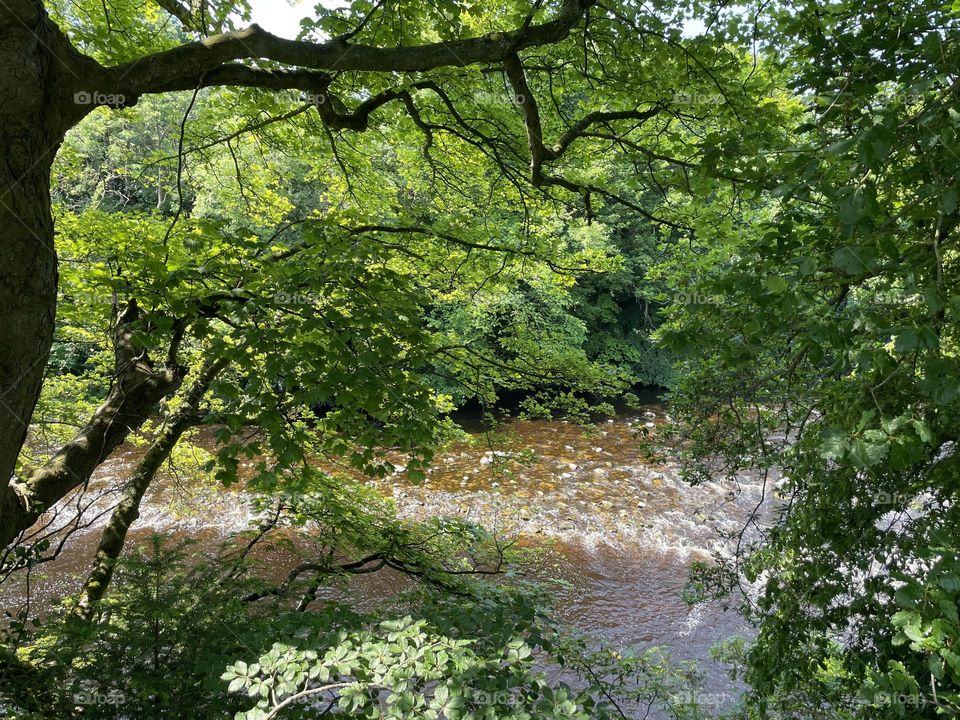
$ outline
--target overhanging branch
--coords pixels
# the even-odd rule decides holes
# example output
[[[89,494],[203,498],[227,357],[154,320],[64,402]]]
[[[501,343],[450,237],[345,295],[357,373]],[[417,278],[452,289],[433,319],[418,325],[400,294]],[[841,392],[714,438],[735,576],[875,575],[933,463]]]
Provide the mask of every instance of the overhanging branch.
[[[322,43],[282,39],[255,25],[241,31],[224,33],[107,69],[107,79],[117,91],[130,99],[148,93],[192,89],[205,84],[232,84],[239,80],[271,82],[268,75],[243,74],[231,64],[245,60],[261,60],[275,62],[292,68],[319,71],[423,72],[443,67],[463,67],[480,63],[496,63],[523,49],[551,44],[561,41],[583,17],[595,0],[563,0],[554,19],[538,25],[526,23],[514,31],[489,33],[478,37],[406,47],[380,47],[351,43],[341,37]]]

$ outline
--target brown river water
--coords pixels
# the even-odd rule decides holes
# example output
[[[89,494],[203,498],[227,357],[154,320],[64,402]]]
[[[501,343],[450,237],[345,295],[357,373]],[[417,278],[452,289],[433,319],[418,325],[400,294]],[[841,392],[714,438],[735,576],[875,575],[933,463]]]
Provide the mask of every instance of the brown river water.
[[[708,649],[718,641],[750,632],[736,614],[715,604],[688,605],[681,599],[691,563],[728,550],[720,532],[737,530],[762,496],[762,486],[741,477],[737,494],[720,482],[691,487],[679,479],[676,463],[651,464],[642,454],[636,432],[642,428],[654,437],[665,418],[663,406],[648,406],[631,415],[600,422],[587,428],[563,421],[510,421],[494,434],[478,433],[439,452],[424,484],[409,484],[401,467],[393,476],[371,482],[396,501],[400,515],[413,518],[455,514],[542,549],[534,575],[562,580],[555,590],[557,612],[564,621],[619,646],[667,647],[676,659],[697,659],[705,665],[708,692],[726,696],[730,690],[722,668],[712,664]],[[153,532],[214,542],[249,526],[256,519],[243,494],[166,475],[147,494],[131,543],[142,542]],[[35,608],[77,591],[93,552],[104,517],[76,535],[58,559],[32,572],[30,598]],[[408,586],[408,579],[383,572],[351,579],[350,598],[371,604]],[[95,483],[107,490],[118,485],[135,463],[139,452],[131,448],[101,466]],[[0,604],[11,611],[24,604],[24,583],[13,580],[0,586]]]

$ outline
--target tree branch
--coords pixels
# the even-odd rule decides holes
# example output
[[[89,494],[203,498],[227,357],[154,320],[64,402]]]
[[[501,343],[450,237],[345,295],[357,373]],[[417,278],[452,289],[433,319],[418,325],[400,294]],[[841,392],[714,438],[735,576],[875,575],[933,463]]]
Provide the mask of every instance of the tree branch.
[[[5,547],[20,533],[27,529],[49,508],[72,490],[87,482],[96,468],[126,439],[130,432],[140,428],[162,399],[178,390],[187,369],[174,363],[156,368],[144,351],[137,346],[132,326],[139,318],[139,308],[133,299],[123,309],[117,312],[114,331],[115,376],[106,400],[96,411],[83,430],[55,454],[47,463],[30,474],[26,480],[13,483],[6,488],[4,503],[8,509],[0,526],[0,547]]]
[[[687,229],[683,225],[656,216],[630,200],[597,186],[578,183],[566,178],[547,174],[543,168],[544,164],[560,157],[577,138],[583,135],[594,124],[626,119],[644,121],[658,114],[663,108],[659,103],[646,110],[627,110],[611,112],[595,112],[587,115],[568,129],[556,146],[548,149],[543,140],[543,132],[538,105],[527,82],[522,63],[518,55],[510,54],[503,61],[504,70],[524,117],[530,154],[530,181],[535,187],[558,186],[588,198],[592,193],[628,207],[653,222],[678,229]]]
[[[107,78],[115,89],[126,97],[127,103],[145,93],[192,89],[199,86],[237,83],[239,79],[273,88],[270,77],[279,74],[250,67],[246,73],[231,64],[244,60],[266,60],[301,69],[319,71],[421,72],[443,67],[463,67],[475,64],[501,62],[509,55],[527,48],[551,44],[563,40],[596,0],[562,0],[556,18],[538,25],[527,24],[513,31],[489,33],[478,37],[406,47],[379,47],[350,43],[341,37],[322,43],[282,39],[255,25],[241,31],[224,33],[141,58],[132,62],[106,69]]]
[[[197,29],[195,25],[195,18],[189,8],[184,6],[176,0],[155,0],[158,6],[165,10],[182,22],[184,27],[190,29]]]
[[[114,568],[124,546],[129,529],[139,516],[140,505],[144,495],[162,465],[167,459],[186,430],[198,424],[201,420],[200,405],[214,379],[229,363],[224,357],[207,361],[176,411],[172,415],[137,466],[126,487],[121,501],[111,516],[102,534],[94,561],[94,566],[83,587],[77,608],[78,615],[90,620],[98,603],[104,596],[112,578]]]

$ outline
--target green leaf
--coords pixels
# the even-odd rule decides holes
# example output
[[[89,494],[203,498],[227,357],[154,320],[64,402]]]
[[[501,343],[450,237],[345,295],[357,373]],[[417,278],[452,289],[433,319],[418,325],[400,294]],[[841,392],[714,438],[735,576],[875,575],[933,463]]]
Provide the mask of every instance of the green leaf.
[[[788,285],[785,279],[779,276],[773,276],[765,278],[764,283],[768,290],[769,290],[773,293],[778,294],[785,292],[788,286]]]
[[[827,428],[821,434],[820,453],[821,457],[831,460],[839,460],[844,456],[848,447],[848,439],[846,434],[842,429],[836,428]]]

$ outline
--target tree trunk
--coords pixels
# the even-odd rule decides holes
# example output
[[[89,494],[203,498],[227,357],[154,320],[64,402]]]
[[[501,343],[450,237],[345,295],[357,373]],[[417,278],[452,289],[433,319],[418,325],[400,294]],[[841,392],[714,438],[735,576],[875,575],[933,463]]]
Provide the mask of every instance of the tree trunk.
[[[7,130],[0,130],[7,152],[4,163],[0,165],[0,299],[0,323],[5,333],[4,342],[0,344],[0,493],[0,535],[7,535],[6,529],[15,515],[23,509],[23,500],[10,483],[40,391],[53,334],[57,281],[57,264],[53,246],[53,231],[49,205],[48,164],[43,162],[17,176],[33,155],[20,148],[12,152]]]
[[[207,362],[183,399],[182,404],[170,417],[141,460],[126,486],[121,502],[115,509],[103,532],[94,561],[94,566],[81,591],[77,613],[88,620],[92,617],[98,603],[104,596],[112,578],[114,567],[123,549],[129,529],[139,516],[140,505],[145,493],[159,469],[168,458],[185,431],[202,420],[198,410],[212,382],[227,363],[222,360],[213,360]]]
[[[0,169],[0,325],[4,332],[4,342],[0,344],[0,486],[5,487],[14,470],[38,396],[53,335],[57,285],[57,268],[49,195],[51,166],[63,134],[47,110],[51,62],[56,62],[45,46],[46,18],[39,3],[28,0],[7,0],[0,5],[0,146],[3,154]],[[6,493],[1,511],[6,511],[15,498]]]
[[[52,49],[63,46],[38,0],[6,0],[0,3],[0,164],[0,325],[4,333],[4,342],[0,343],[0,535],[11,535],[12,520],[24,509],[25,501],[12,485],[12,477],[40,391],[53,335],[57,287],[57,265],[49,195],[51,166],[64,133],[63,114],[52,108],[63,107],[63,95],[70,87],[60,80],[66,68],[63,55]]]
[[[57,293],[57,262],[50,202],[50,175],[53,162],[67,130],[93,110],[89,95],[104,85],[103,67],[79,53],[47,15],[42,0],[0,0],[0,326],[4,334],[0,349],[0,546],[5,545],[24,527],[24,518],[36,509],[13,475],[39,395],[53,338]]]

